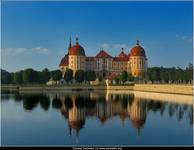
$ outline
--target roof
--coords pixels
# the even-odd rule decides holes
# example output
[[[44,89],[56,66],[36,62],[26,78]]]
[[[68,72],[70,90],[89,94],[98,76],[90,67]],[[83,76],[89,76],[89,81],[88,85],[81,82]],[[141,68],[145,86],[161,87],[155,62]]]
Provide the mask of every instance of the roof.
[[[142,56],[146,57],[144,49],[139,45],[137,45],[133,47],[130,52],[130,56]]]
[[[116,61],[128,61],[129,59],[127,55],[128,54],[125,54],[122,50],[121,53],[117,56],[119,57],[114,57],[113,60]]]
[[[108,80],[112,80],[116,78],[118,74],[114,72],[110,74],[107,78]]]
[[[68,54],[66,54],[61,60],[60,64],[58,65],[61,66],[68,66]]]
[[[106,51],[102,50],[94,57],[97,58],[111,58],[113,57],[109,55]]]
[[[121,53],[117,56],[122,58],[124,57],[125,58],[129,57],[126,55],[128,54],[125,54],[122,50]]]
[[[85,56],[85,52],[83,47],[77,43],[75,45],[69,49],[69,55],[78,55]]]
[[[128,61],[128,56],[127,58],[123,57],[115,57],[114,56],[113,61]]]

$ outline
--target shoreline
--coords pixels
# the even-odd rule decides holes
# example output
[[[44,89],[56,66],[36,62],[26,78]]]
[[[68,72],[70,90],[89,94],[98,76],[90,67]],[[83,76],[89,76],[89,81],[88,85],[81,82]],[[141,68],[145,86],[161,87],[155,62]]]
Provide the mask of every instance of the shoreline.
[[[115,85],[111,86],[101,85],[83,85],[79,84],[81,85],[60,85],[56,86],[36,85],[1,85],[1,91],[11,91],[28,92],[32,91],[33,92],[37,92],[35,91],[42,92],[51,92],[55,91],[59,92],[70,91],[94,91],[98,90],[109,91],[137,91],[146,92],[163,93],[170,94],[189,95],[193,95],[193,85],[188,85],[168,84],[135,84],[134,86],[130,85]]]

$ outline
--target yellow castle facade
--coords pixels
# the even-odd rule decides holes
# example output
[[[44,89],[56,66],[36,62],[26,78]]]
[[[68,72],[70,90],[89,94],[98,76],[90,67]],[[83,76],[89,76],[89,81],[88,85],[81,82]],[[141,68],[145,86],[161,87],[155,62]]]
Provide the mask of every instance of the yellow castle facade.
[[[94,56],[87,56],[86,57],[84,48],[80,45],[78,41],[78,37],[76,37],[76,41],[75,45],[72,46],[71,42],[71,38],[70,37],[69,45],[67,53],[62,59],[59,64],[59,68],[63,75],[63,77],[67,68],[72,69],[74,75],[77,70],[82,70],[86,71],[90,70],[95,71],[96,75],[99,76],[106,77],[110,76],[115,73],[117,74],[123,71],[127,71],[128,73],[134,77],[140,78],[143,79],[146,77],[148,62],[144,48],[140,45],[138,39],[136,45],[130,49],[128,54],[125,53],[123,47],[117,57],[113,57],[106,52],[106,50],[100,50],[100,52]]]

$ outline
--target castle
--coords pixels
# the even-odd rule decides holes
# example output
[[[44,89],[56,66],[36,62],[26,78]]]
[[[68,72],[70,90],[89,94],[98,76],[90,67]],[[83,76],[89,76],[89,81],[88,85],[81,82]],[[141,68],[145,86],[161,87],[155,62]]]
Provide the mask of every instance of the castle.
[[[125,53],[123,47],[117,57],[113,57],[106,52],[106,51],[102,49],[96,56],[87,56],[86,57],[84,48],[79,44],[78,40],[78,36],[76,36],[76,41],[75,45],[72,46],[71,41],[71,36],[70,38],[68,50],[67,54],[63,57],[59,65],[59,68],[62,73],[63,77],[67,68],[74,70],[73,71],[73,75],[75,75],[75,72],[80,69],[85,71],[90,70],[96,71],[95,72],[98,77],[101,76],[105,78],[106,78],[112,74],[112,73],[116,73],[117,74],[123,71],[127,71],[129,75],[131,75],[136,78],[141,79],[145,79],[147,71],[147,59],[144,48],[140,46],[138,39],[137,42],[135,46],[130,50],[128,55]]]

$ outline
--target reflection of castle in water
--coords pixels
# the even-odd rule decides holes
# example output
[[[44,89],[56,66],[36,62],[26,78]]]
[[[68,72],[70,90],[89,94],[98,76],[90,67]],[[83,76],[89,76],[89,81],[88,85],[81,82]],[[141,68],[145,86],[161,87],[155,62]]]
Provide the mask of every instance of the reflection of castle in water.
[[[119,117],[123,126],[126,119],[130,120],[132,127],[136,128],[139,136],[140,130],[146,122],[146,117],[151,110],[154,113],[159,112],[162,117],[164,113],[167,113],[169,117],[176,117],[179,122],[184,119],[188,120],[191,127],[193,126],[193,106],[186,103],[182,104],[170,101],[169,102],[165,101],[145,99],[139,96],[132,93],[125,94],[121,93],[109,92],[93,92],[73,92],[69,94],[67,93],[49,93],[49,95],[41,94],[16,94],[12,95],[17,103],[22,102],[24,110],[31,111],[39,105],[43,110],[48,111],[51,104],[53,109],[59,109],[61,113],[67,120],[70,132],[75,131],[77,136],[79,135],[79,131],[83,128],[86,122],[86,118],[91,117],[99,118],[98,119],[103,125],[112,117]],[[3,100],[10,100],[10,94],[5,97],[3,93],[1,96]]]
[[[58,99],[62,102],[61,113],[66,117],[64,118],[68,119],[68,123],[70,130],[70,134],[72,129],[74,129],[75,130],[77,135],[78,135],[80,129],[83,128],[85,123],[86,117],[90,116],[94,116],[98,118],[101,123],[103,124],[109,119],[114,116],[119,116],[123,125],[125,119],[128,118],[130,119],[132,124],[134,128],[140,129],[144,124],[146,120],[146,107],[145,102],[138,99],[134,99],[133,95],[126,95],[125,97],[121,97],[121,95],[111,96],[105,97],[105,95],[94,95],[94,93],[90,93],[84,97],[82,97],[78,94],[77,94],[70,96],[65,97],[62,95],[58,95]],[[98,99],[97,101],[95,100]]]

